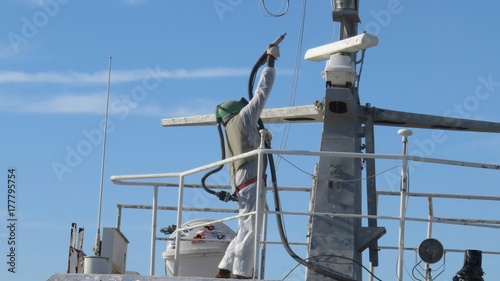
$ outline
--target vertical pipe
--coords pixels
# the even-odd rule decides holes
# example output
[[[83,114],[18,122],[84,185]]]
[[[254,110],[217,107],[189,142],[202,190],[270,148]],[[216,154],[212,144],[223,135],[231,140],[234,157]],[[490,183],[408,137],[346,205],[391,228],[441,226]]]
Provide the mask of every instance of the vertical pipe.
[[[429,195],[428,200],[429,215],[428,216],[429,221],[428,223],[427,238],[431,238],[432,236],[432,228],[433,224],[432,223],[432,219],[434,218],[433,211],[433,199],[431,195]]]
[[[84,228],[80,227],[78,230],[78,241],[76,247],[76,249],[81,250],[82,250],[83,245],[84,233]]]
[[[428,205],[429,213],[428,217],[429,221],[428,220],[427,238],[431,238],[432,236],[432,229],[433,223],[432,225],[433,213],[433,201],[432,196],[429,196],[428,199]],[[430,265],[431,264],[427,263],[425,265],[425,275],[426,281],[432,281],[432,279]]]
[[[371,274],[369,276],[369,281],[373,281],[374,279],[374,271],[375,269],[373,263],[370,263],[370,272]]]
[[[78,267],[78,260],[76,265],[75,266],[72,262],[73,258],[72,257],[75,251],[75,238],[77,225],[76,223],[72,223],[71,231],[70,235],[69,252],[68,259],[67,272],[65,273],[78,273],[73,269]]]
[[[70,247],[76,247],[76,237],[75,237],[76,235],[77,225],[76,223],[72,223],[70,237]]]
[[[376,163],[374,158],[365,159],[366,163],[366,187],[367,209],[368,215],[377,215],[376,190],[376,174],[375,163]],[[373,117],[370,115],[368,115],[365,122],[365,133],[366,153],[375,153],[375,145],[374,126]],[[369,260],[373,267],[377,267],[379,265],[378,254],[378,241],[374,241],[369,247]],[[378,223],[376,218],[369,218],[368,221],[368,227],[374,228],[378,227]]]
[[[120,205],[117,205],[117,215],[116,226],[117,230],[120,230],[121,226],[121,219],[122,205],[118,204]]]
[[[404,236],[406,205],[406,185],[405,187],[406,174],[407,160],[403,158],[402,163],[402,177],[400,193],[400,218],[399,235],[398,258],[398,272],[397,276],[399,281],[402,281],[404,257]]]
[[[408,186],[407,179],[408,161],[405,157],[402,160],[401,176],[400,199],[400,220],[399,235],[398,258],[398,267],[397,276],[399,281],[403,281],[404,252],[404,243],[405,221],[406,210],[407,186]],[[403,150],[402,154],[405,155],[407,154],[407,148],[408,136],[412,135],[412,131],[407,129],[402,129],[398,131],[398,134],[402,136],[403,146]]]
[[[157,211],[158,187],[156,184],[154,187],[152,207],[152,216],[151,237],[151,246],[150,267],[150,274],[152,277],[155,273],[155,257],[156,253],[155,249],[156,245],[156,239],[157,217]]]

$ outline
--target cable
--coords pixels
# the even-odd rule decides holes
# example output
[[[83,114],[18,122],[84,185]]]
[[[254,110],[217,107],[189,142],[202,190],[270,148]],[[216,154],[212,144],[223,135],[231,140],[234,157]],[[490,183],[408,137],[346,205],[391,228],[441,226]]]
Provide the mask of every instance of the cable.
[[[323,257],[332,257],[343,258],[351,261],[359,265],[360,266],[377,280],[382,281],[382,279],[381,279],[374,274],[366,267],[360,263],[350,258],[342,256],[330,255],[320,255],[316,256],[313,256],[305,259],[311,259]],[[299,263],[287,273],[288,274],[284,276],[282,280],[285,280],[286,276],[287,277],[301,264]]]
[[[293,73],[292,89],[290,97],[289,106],[290,106],[294,105],[296,96],[297,83],[300,66],[301,59],[302,55],[302,51],[304,32],[306,13],[307,0],[303,0],[303,2],[301,14],[301,19],[299,29],[299,33],[297,45],[297,50],[295,59],[294,74]]]
[[[339,22],[333,21],[333,26],[332,24],[333,29],[332,34],[332,42],[337,40],[339,38],[336,38],[336,30],[339,30],[337,23]],[[335,10],[334,5],[334,1],[336,0],[331,0],[330,2],[332,13]]]
[[[416,267],[420,264],[417,264],[417,265],[413,267],[411,273],[413,277],[409,277],[413,279],[411,280],[424,281],[420,279],[415,275],[415,271]],[[409,276],[409,273],[407,269],[407,273]],[[420,274],[420,273],[418,270],[417,272]],[[405,268],[406,270],[406,265]]]
[[[356,64],[361,63],[358,77],[357,82],[356,88],[357,87],[359,89],[360,80],[363,68],[364,62],[365,53],[366,49],[364,50],[362,50],[362,55],[360,60],[356,62]]]
[[[297,50],[295,60],[294,73],[292,79],[292,87],[290,95],[289,106],[293,106],[295,103],[296,94],[297,90],[299,72],[302,53],[303,39],[305,22],[306,12],[306,0],[304,0],[302,7],[301,19],[299,29],[299,35],[297,45]],[[285,149],[290,131],[290,125],[291,124],[287,123],[284,130],[282,139],[280,145],[280,149]],[[281,157],[277,162],[277,166],[279,166]]]
[[[286,4],[285,11],[281,13],[279,13],[283,8],[285,0],[282,0],[282,2],[281,6],[278,11],[278,13],[273,13],[269,11],[265,3],[265,0],[261,0],[260,2],[259,9],[259,10],[263,15],[262,8],[268,16],[275,17],[280,17],[284,15],[288,12],[290,5],[290,0],[286,0]]]
[[[362,268],[376,279],[380,281],[383,281],[379,278],[368,269],[367,267],[353,259],[346,257],[342,256],[330,255],[321,255],[319,256],[314,256],[310,258],[315,258],[323,256],[330,257],[332,257],[343,258],[351,261],[362,267]]]
[[[314,176],[316,175],[310,173],[299,167],[281,155],[277,154],[278,157],[283,160],[289,164],[293,167],[307,175],[311,176],[313,178],[317,178],[317,176]]]
[[[342,182],[353,182],[365,180],[374,177],[380,176],[380,175],[390,171],[391,170],[401,167],[400,165],[397,165],[392,167],[378,173],[377,174],[366,177],[360,178],[361,179],[346,180],[342,180]],[[313,174],[312,174],[299,167],[295,164],[281,155],[277,154],[280,159],[282,159],[298,170],[312,177],[312,178],[321,179]]]

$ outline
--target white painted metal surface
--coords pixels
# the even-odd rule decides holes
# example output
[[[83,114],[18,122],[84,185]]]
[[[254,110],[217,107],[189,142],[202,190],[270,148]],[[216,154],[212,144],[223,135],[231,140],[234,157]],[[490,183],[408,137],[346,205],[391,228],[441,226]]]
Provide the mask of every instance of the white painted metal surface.
[[[265,109],[260,117],[265,124],[280,123],[289,123],[318,122],[323,122],[322,108],[317,105],[307,105],[305,106],[290,107],[271,109]],[[203,115],[186,117],[168,118],[162,119],[161,123],[163,127],[180,126],[197,126],[216,125],[215,113],[208,115]]]
[[[317,62],[322,61],[329,59],[332,54],[343,52],[355,52],[369,48],[378,45],[378,37],[367,33],[364,33],[359,35],[324,45],[307,50],[304,57],[306,60],[313,61]]]

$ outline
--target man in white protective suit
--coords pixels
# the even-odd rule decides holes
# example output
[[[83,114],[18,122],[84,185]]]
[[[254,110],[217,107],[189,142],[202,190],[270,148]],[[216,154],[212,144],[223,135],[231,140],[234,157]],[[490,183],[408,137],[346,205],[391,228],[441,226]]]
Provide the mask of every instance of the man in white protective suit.
[[[243,99],[239,101],[228,101],[219,105],[216,110],[216,115],[220,117],[225,128],[226,136],[226,154],[228,158],[258,148],[260,143],[260,135],[257,128],[258,121],[272,89],[276,72],[274,68],[274,62],[280,55],[278,46],[270,45],[267,50],[266,66],[263,70],[253,97],[248,103]],[[219,266],[216,278],[252,279],[254,266],[253,250],[255,234],[255,215],[239,217],[238,225],[239,229],[235,238],[231,241]],[[255,211],[256,204],[257,162],[257,156],[239,160],[228,164],[231,176],[231,184],[233,195],[238,198],[238,206],[240,215]]]

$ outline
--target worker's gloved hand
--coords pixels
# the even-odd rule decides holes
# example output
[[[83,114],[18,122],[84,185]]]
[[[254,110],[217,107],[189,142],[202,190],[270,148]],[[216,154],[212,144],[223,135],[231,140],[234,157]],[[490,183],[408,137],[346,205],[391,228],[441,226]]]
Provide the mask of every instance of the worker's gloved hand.
[[[261,137],[264,142],[269,145],[270,148],[271,142],[273,137],[270,131],[266,129],[261,129],[260,131],[259,129],[259,134],[261,134]]]
[[[273,136],[270,131],[267,131],[267,132],[264,137],[267,143],[271,144],[271,143]]]
[[[267,50],[267,54],[272,56],[276,59],[278,59],[280,57],[280,53],[279,46],[270,44],[272,45],[269,45]]]

